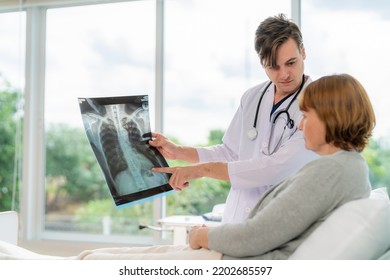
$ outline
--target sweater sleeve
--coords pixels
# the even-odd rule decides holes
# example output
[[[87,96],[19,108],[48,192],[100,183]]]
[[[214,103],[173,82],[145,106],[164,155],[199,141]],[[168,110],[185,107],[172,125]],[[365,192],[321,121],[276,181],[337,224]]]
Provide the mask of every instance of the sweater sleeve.
[[[325,160],[317,160],[310,163],[294,176],[272,189],[259,203],[250,217],[244,223],[238,224],[227,224],[215,228],[211,228],[208,235],[209,241],[209,248],[234,257],[244,257],[257,256],[279,247],[300,235],[316,221],[325,215],[329,213],[330,209],[334,209],[334,204],[337,199],[342,168],[334,164],[330,164]]]

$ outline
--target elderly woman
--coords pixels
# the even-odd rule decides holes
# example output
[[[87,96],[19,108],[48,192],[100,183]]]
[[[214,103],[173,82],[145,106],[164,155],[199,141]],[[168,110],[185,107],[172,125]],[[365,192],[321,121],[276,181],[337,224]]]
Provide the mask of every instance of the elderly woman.
[[[245,222],[238,224],[227,224],[210,228],[202,226],[194,228],[189,235],[189,246],[161,246],[125,248],[107,248],[85,251],[70,259],[288,259],[301,243],[337,208],[350,201],[368,197],[371,190],[367,165],[360,153],[367,144],[375,124],[375,117],[368,95],[360,83],[354,78],[346,74],[323,77],[309,84],[300,97],[299,106],[304,115],[298,127],[304,134],[306,148],[322,156],[302,167],[297,173],[271,189],[260,200]],[[36,255],[29,251],[0,243],[0,258],[51,258],[48,256]]]
[[[221,252],[223,259],[235,259],[239,258],[254,259],[287,259],[304,240],[338,207],[352,200],[368,197],[371,189],[367,165],[360,153],[365,147],[375,125],[375,119],[374,112],[367,93],[359,82],[349,75],[344,74],[323,77],[307,86],[300,98],[299,106],[304,115],[298,127],[304,134],[306,148],[322,156],[305,166],[293,176],[271,189],[258,203],[247,220],[243,223],[236,225],[228,224],[214,228],[201,227],[193,229],[190,235],[190,245],[193,249],[206,248]]]

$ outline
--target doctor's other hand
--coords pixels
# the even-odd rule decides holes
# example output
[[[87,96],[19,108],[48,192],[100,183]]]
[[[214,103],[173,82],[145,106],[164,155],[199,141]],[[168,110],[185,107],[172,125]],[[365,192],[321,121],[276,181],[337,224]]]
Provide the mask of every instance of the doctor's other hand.
[[[193,249],[198,249],[203,248],[208,249],[208,236],[209,228],[205,226],[194,226],[189,233],[189,246]]]
[[[176,167],[168,167],[152,168],[152,172],[168,173],[172,174],[168,182],[173,189],[178,190],[183,190],[183,189],[188,187],[189,185],[189,180],[198,178],[200,177],[199,172],[199,168],[196,164],[192,166]]]
[[[196,148],[188,146],[178,145],[174,143],[164,135],[158,133],[152,132],[152,139],[148,142],[151,146],[155,148],[162,154],[164,158],[174,160],[181,160],[186,161],[191,163],[195,163],[199,162],[199,157]]]
[[[152,139],[154,140],[150,140],[149,143],[152,147],[156,148],[163,156],[164,158],[173,160],[176,159],[179,146],[174,143],[162,134],[152,132]]]

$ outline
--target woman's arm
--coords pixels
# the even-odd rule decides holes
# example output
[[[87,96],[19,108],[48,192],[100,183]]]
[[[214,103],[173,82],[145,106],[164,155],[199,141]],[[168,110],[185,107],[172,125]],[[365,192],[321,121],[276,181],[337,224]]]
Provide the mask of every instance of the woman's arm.
[[[339,186],[342,167],[333,163],[326,161],[317,162],[316,164],[311,163],[294,176],[273,189],[261,200],[249,217],[245,222],[238,224],[226,224],[221,226],[210,228],[208,234],[208,248],[234,257],[245,257],[262,255],[270,251],[285,246],[292,240],[300,236],[319,221],[331,212],[339,203],[343,199],[342,188]]]

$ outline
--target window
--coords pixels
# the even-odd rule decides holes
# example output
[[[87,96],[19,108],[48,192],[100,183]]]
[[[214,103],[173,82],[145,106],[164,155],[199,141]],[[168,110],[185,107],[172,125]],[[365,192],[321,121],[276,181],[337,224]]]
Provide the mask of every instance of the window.
[[[119,96],[143,94],[150,94],[150,104],[154,105],[155,77],[155,1],[132,1],[132,2],[52,9],[47,10],[45,109],[46,137],[46,198],[45,227],[46,233],[60,232],[85,233],[97,235],[124,236],[152,236],[152,231],[139,231],[138,224],[152,224],[153,218],[152,201],[124,209],[116,209],[95,157],[89,144],[84,130],[77,97]]]

